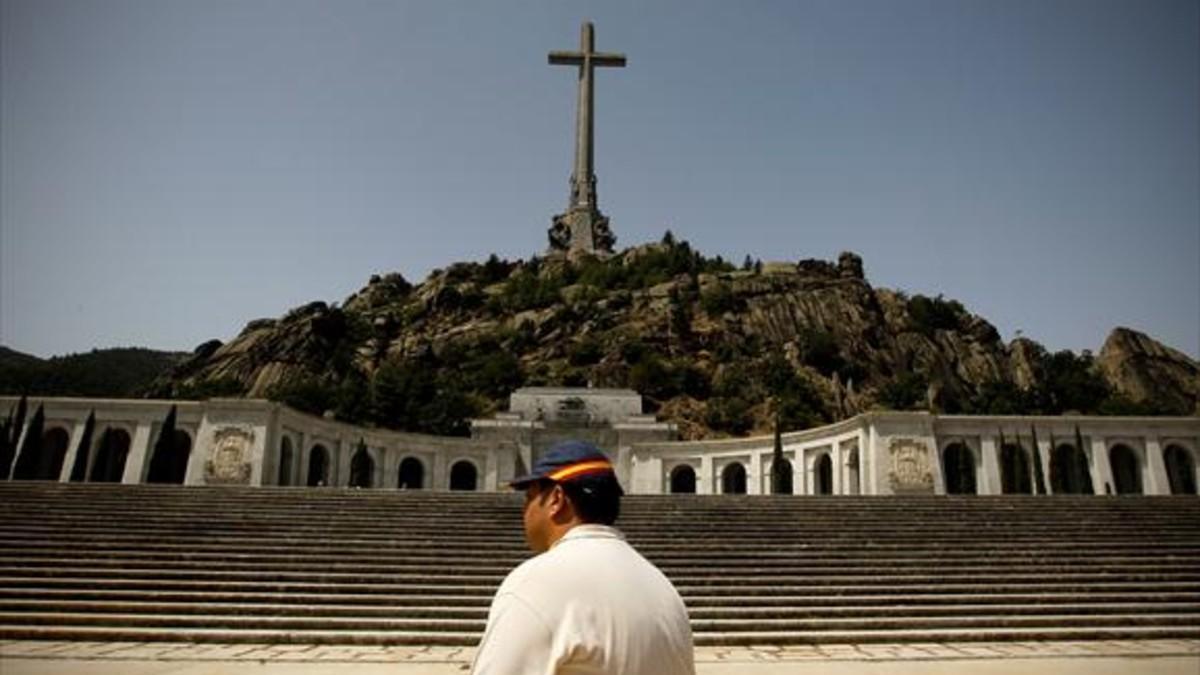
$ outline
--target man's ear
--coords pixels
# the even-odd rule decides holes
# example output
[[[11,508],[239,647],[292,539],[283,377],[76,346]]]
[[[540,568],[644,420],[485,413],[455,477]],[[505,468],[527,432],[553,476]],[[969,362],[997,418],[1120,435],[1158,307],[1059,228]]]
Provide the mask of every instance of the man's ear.
[[[568,515],[571,505],[561,485],[556,483],[553,487],[550,493],[550,497],[551,514],[555,517]]]

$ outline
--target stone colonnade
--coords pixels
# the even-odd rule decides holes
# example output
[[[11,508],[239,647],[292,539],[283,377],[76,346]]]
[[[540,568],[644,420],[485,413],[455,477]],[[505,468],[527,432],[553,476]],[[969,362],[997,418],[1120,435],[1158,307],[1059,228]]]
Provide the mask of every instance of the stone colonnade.
[[[353,487],[395,489],[454,489],[499,490],[531,461],[537,447],[573,433],[567,428],[546,429],[475,421],[475,438],[451,438],[365,428],[304,414],[272,402],[242,399],[183,401],[48,398],[31,400],[5,478],[67,481]],[[971,494],[1195,494],[1200,483],[1200,417],[957,416],[912,412],[872,412],[819,428],[781,434],[784,493],[800,495]],[[615,425],[595,438],[611,454],[629,493],[772,494],[775,439],[771,436],[709,441],[649,441],[663,424],[647,422]],[[0,419],[7,419],[19,404],[15,397],[0,397]],[[161,442],[169,424],[172,442]]]
[[[1200,418],[1114,417],[959,416],[875,411],[824,427],[780,435],[786,470],[784,493],[800,495],[969,494],[1196,494],[1200,479]],[[635,448],[633,491],[638,493],[771,494],[774,437],[762,436],[745,439],[644,444]]]
[[[13,458],[5,478],[50,480],[64,482],[174,482],[189,485],[237,484],[244,485],[299,485],[496,490],[513,474],[514,449],[504,442],[421,435],[366,428],[303,414],[276,403],[250,399],[212,399],[203,402],[117,399],[33,398],[28,400],[25,421],[18,433]],[[176,480],[156,479],[152,467],[173,461],[181,464]],[[16,397],[0,397],[0,418],[7,419],[20,405]],[[321,476],[310,476],[313,454],[326,457]],[[172,410],[173,443],[159,443]],[[38,410],[41,414],[40,431],[32,420]],[[406,469],[407,484],[401,481],[401,465]],[[164,459],[157,454],[166,452],[177,456]]]

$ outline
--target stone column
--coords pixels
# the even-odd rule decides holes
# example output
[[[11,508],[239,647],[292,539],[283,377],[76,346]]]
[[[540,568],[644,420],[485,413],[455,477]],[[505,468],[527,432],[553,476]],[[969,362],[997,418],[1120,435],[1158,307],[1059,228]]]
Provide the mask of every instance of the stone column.
[[[446,451],[445,447],[437,447],[435,451],[429,477],[429,488],[437,490],[449,490],[449,481]]]
[[[1054,493],[1051,484],[1050,465],[1054,448],[1050,439],[1038,437],[1038,452],[1040,460],[1044,482],[1044,487],[1047,495]],[[1036,494],[1036,474],[1034,477],[1034,488]]]
[[[304,431],[298,430],[296,434],[296,445],[294,448],[294,458],[290,485],[297,486],[303,486],[307,484],[307,471],[309,458],[308,439],[308,434]]]
[[[701,456],[700,470],[697,479],[696,490],[697,494],[715,494],[718,492],[715,488],[714,464],[710,455],[705,454]]]
[[[341,477],[345,472],[342,468],[343,456],[348,454],[344,452],[345,441],[343,437],[339,434],[337,438],[333,441],[329,450],[331,454],[328,473],[327,486],[334,487],[344,487],[341,482]]]
[[[496,450],[493,448],[487,450],[484,460],[484,474],[481,484],[482,490],[494,492],[498,490],[498,464],[496,454]]]
[[[749,458],[747,470],[749,475],[747,477],[747,494],[756,495],[760,495],[765,493],[769,494],[769,489],[763,491],[763,473],[762,469],[763,463],[761,453],[755,452],[751,452]]]
[[[1002,494],[1002,485],[1000,475],[997,442],[997,438],[992,436],[980,436],[980,452],[982,463],[982,470],[978,484],[978,493],[982,495],[997,494]]]
[[[830,452],[833,465],[832,478],[833,482],[832,489],[832,494],[840,496],[846,494],[845,485],[845,475],[844,456],[840,441],[834,440],[831,445]]]
[[[131,439],[130,450],[127,456],[122,479],[122,483],[129,484],[139,484],[145,476],[150,449],[150,440],[152,429],[152,422],[139,422]]]
[[[1144,446],[1146,467],[1144,485],[1145,494],[1156,495],[1167,495],[1171,493],[1170,484],[1165,465],[1160,439],[1153,435],[1149,435],[1144,438]]]
[[[1090,435],[1090,466],[1093,484],[1096,494],[1116,494],[1116,489],[1113,480],[1107,449],[1107,442],[1105,438]]]
[[[79,444],[85,431],[86,421],[76,421],[73,427],[62,469],[58,478],[59,482],[69,482],[71,473],[79,451]]]

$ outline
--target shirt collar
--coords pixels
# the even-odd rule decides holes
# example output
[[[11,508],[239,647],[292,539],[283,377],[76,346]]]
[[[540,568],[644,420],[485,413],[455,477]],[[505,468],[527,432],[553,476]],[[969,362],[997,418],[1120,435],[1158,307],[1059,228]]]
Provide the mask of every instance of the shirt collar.
[[[565,541],[583,539],[608,539],[625,540],[624,535],[617,528],[609,526],[594,524],[582,524],[574,527],[561,537],[551,548],[557,546]]]

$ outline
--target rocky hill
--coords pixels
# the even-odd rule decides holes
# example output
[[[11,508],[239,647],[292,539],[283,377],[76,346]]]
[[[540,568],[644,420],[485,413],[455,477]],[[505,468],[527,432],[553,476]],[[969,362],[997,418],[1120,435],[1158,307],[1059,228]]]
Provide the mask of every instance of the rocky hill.
[[[254,320],[230,343],[208,342],[149,390],[159,396],[247,395],[272,397],[309,411],[361,423],[433,433],[466,433],[468,418],[501,409],[513,387],[527,385],[634,387],[661,418],[678,423],[685,439],[767,432],[778,414],[785,428],[803,428],[876,407],[988,413],[1196,414],[1200,385],[1198,363],[1138,332],[1117,328],[1099,355],[1048,352],[1028,338],[1005,344],[993,326],[955,301],[871,287],[859,256],[844,252],[836,263],[817,260],[764,264],[748,260],[740,267],[701,255],[668,234],[661,243],[628,249],[606,260],[552,258],[455,264],[414,286],[398,274],[372,277],[367,286],[337,306],[315,301],[277,319]]]

